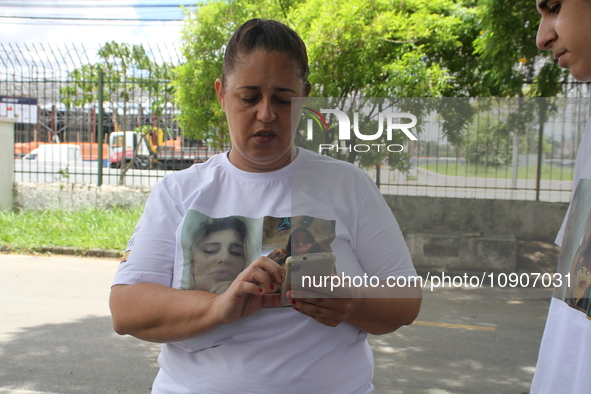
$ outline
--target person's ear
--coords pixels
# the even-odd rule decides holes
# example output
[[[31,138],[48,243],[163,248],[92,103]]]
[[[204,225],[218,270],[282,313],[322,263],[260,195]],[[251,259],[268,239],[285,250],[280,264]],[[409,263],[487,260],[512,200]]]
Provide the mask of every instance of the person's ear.
[[[225,111],[224,92],[222,81],[219,78],[215,81],[214,85],[216,92],[218,100],[220,103],[222,111]]]
[[[311,85],[310,85],[309,81],[306,81],[304,87],[304,97],[308,97],[309,94],[311,89]]]

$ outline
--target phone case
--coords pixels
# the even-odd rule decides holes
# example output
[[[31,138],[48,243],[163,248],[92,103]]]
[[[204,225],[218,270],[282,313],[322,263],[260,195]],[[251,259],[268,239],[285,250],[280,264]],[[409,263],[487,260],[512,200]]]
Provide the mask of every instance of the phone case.
[[[336,256],[330,252],[315,253],[298,256],[292,256],[288,257],[285,264],[284,281],[281,288],[281,294],[280,301],[283,306],[291,306],[290,302],[286,295],[287,291],[294,289],[302,289],[302,276],[317,277],[324,277],[333,275],[335,271],[335,266]]]

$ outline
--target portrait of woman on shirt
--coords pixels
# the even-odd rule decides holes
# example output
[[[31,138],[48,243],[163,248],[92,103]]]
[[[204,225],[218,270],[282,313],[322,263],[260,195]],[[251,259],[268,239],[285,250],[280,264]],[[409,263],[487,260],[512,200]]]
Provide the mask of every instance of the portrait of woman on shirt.
[[[207,291],[219,294],[225,291],[232,282],[245,267],[246,260],[245,247],[247,232],[246,224],[240,219],[233,217],[215,219],[210,223],[203,223],[195,234],[193,244],[190,250],[192,272],[190,289]]]

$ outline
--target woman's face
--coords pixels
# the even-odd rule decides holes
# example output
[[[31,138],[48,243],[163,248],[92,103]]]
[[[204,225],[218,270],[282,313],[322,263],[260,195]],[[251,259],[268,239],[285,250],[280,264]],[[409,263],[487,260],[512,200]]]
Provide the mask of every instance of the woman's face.
[[[219,282],[230,282],[234,280],[244,267],[245,263],[244,247],[243,242],[238,232],[232,229],[225,229],[205,236],[199,241],[194,250],[193,259],[194,263],[193,272],[198,289],[202,290],[213,291],[212,288]]]
[[[286,55],[276,52],[268,53],[256,51],[250,54],[240,57],[233,73],[227,76],[226,86],[222,87],[221,80],[216,80],[215,86],[219,101],[226,114],[229,126],[232,145],[229,158],[233,165],[244,171],[253,172],[264,172],[273,171],[283,167],[291,162],[293,134],[291,124],[291,97],[303,97],[302,84],[298,77],[293,63]]]
[[[587,0],[535,0],[542,18],[538,31],[537,44],[540,49],[551,49],[560,67],[569,69],[574,78],[581,81],[591,81],[591,29],[589,25],[591,18],[591,1]]]
[[[312,243],[305,234],[300,232],[293,235],[291,241],[292,255],[301,255],[306,254],[311,247]]]

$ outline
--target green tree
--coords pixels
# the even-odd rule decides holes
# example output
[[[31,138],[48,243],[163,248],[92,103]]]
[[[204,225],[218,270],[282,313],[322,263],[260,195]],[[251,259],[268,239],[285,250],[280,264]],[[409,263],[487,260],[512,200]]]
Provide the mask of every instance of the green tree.
[[[221,76],[225,46],[236,29],[247,20],[257,17],[285,21],[294,1],[251,0],[245,1],[218,1],[210,0],[198,6],[192,11],[187,11],[187,20],[182,33],[182,52],[187,62],[175,68],[173,84],[177,102],[181,109],[178,119],[183,129],[184,134],[194,139],[205,140],[218,147],[230,141],[225,116],[222,112],[214,88],[214,81]]]
[[[485,167],[505,167],[511,163],[512,151],[511,138],[505,127],[505,123],[499,119],[499,114],[482,113],[477,117],[477,121],[471,124],[468,128],[465,143],[465,156],[468,164],[482,165]]]
[[[213,90],[213,83],[221,74],[224,46],[231,34],[240,24],[253,17],[279,20],[293,27],[307,44],[311,72],[312,96],[335,97],[437,97],[467,89],[456,86],[458,80],[467,81],[470,74],[463,70],[457,57],[474,56],[472,48],[464,49],[464,44],[473,41],[474,29],[466,27],[473,21],[475,11],[463,6],[463,2],[448,0],[412,0],[398,1],[376,0],[337,0],[324,3],[319,7],[317,2],[307,0],[293,1],[265,0],[256,2],[252,0],[240,1],[210,1],[191,12],[183,32],[183,52],[187,62],[175,70],[176,97],[181,109],[180,120],[185,133],[193,138],[208,139],[218,144],[228,141],[227,126]],[[457,120],[445,128],[445,132],[458,134],[463,124]],[[345,158],[351,162],[357,161],[357,153],[353,151]],[[372,160],[377,164],[385,160],[384,156],[374,155]],[[414,106],[412,111],[428,112],[429,108]],[[334,135],[327,135],[328,140],[334,139]]]
[[[482,80],[480,87],[481,96],[513,97],[518,96],[545,97],[555,96],[560,91],[562,82],[567,77],[568,72],[560,69],[552,59],[552,52],[539,50],[535,45],[540,16],[535,7],[535,3],[528,0],[481,0],[478,9],[478,17],[480,21],[481,31],[475,42],[475,47],[481,61],[480,72]]]
[[[540,51],[535,44],[540,17],[533,2],[526,0],[481,0],[478,7],[478,16],[480,29],[479,36],[474,42],[475,48],[480,60],[479,73],[481,80],[478,90],[482,96],[517,97],[552,97],[560,92],[562,83],[569,74],[561,69],[555,64],[549,51]],[[513,143],[509,145],[509,151],[525,146],[535,152],[543,148],[543,139],[538,136],[543,135],[544,123],[555,110],[554,102],[545,100],[537,100],[537,102],[527,102],[526,107],[516,106],[513,115],[517,119],[523,120],[511,129]],[[537,122],[538,134],[534,137],[527,132],[528,127],[533,127],[526,118]],[[494,138],[510,138],[505,135],[499,134]],[[513,167],[517,169],[517,164],[513,162]],[[538,142],[537,146],[533,143],[534,139]],[[517,160],[514,154],[512,161]]]
[[[426,1],[416,0],[394,2],[366,0],[353,2],[347,1],[332,1],[319,10],[313,2],[302,3],[296,13],[296,30],[300,32],[308,46],[311,68],[311,81],[314,95],[344,97],[439,97],[452,89],[453,75],[441,62],[431,61],[429,54],[443,53],[442,48],[459,46],[457,32],[462,21],[456,14],[456,4],[449,0]],[[380,166],[385,160],[394,168],[405,171],[408,166],[407,156],[390,152],[373,150],[360,155],[352,148],[346,158],[351,163],[361,157],[362,165]],[[426,105],[426,100],[408,101],[401,109],[420,117],[433,109]],[[362,142],[353,137],[349,142],[350,147]],[[445,128],[445,132],[453,133],[457,131]],[[390,141],[397,144],[406,141]]]
[[[472,104],[477,107],[477,114],[468,127],[464,142],[466,159],[471,164],[481,164],[485,166],[517,166],[514,162],[514,149],[517,149],[516,154],[529,154],[538,152],[539,142],[538,130],[540,122],[538,115],[541,106],[552,108],[556,106],[555,100],[524,98],[519,98],[482,98]],[[549,152],[551,148],[546,141],[542,140],[542,152]]]
[[[104,74],[103,96],[105,101],[110,104],[115,128],[118,129],[118,121],[116,115],[121,106],[123,110],[123,132],[127,124],[126,117],[129,109],[128,104],[134,95],[150,101],[150,113],[157,116],[161,115],[166,105],[173,101],[173,90],[169,83],[172,78],[172,65],[166,63],[158,64],[153,61],[142,45],[134,45],[112,41],[103,45],[98,52],[99,62],[92,64],[86,64],[69,73],[69,84],[60,89],[61,102],[68,108],[73,107],[83,107],[88,104],[96,103],[98,99],[98,74],[101,69]],[[132,161],[128,163],[121,159],[120,184],[123,184],[125,175],[132,166],[138,166],[139,161],[137,155],[139,144],[144,142],[146,135],[146,130],[150,130],[150,126],[138,128],[139,143],[134,152]],[[140,110],[142,101],[140,98],[138,108]]]
[[[124,107],[130,100],[131,94],[144,95],[150,97],[152,113],[159,115],[166,104],[173,100],[172,88],[167,84],[172,78],[172,65],[167,63],[157,64],[150,57],[142,45],[134,45],[112,41],[103,45],[98,52],[99,62],[92,64],[86,64],[69,73],[69,84],[60,89],[61,102],[68,108],[73,107],[82,107],[87,104],[96,103],[98,95],[98,74],[100,69],[104,71],[104,99],[115,108],[122,103]]]
[[[549,56],[535,47],[535,37],[539,16],[530,0],[511,1],[507,0],[335,0],[321,4],[307,0],[220,0],[210,1],[189,12],[183,35],[183,52],[187,62],[175,70],[175,84],[177,101],[181,107],[180,121],[185,133],[190,137],[209,140],[219,145],[228,141],[227,125],[216,98],[213,86],[215,79],[220,77],[225,45],[236,28],[250,18],[276,19],[293,27],[302,37],[308,48],[312,89],[311,96],[334,97],[465,97],[492,96],[507,97],[555,95],[559,91],[563,73],[552,61],[536,67]],[[434,101],[407,101],[403,109],[419,117],[434,110],[441,114],[442,130],[450,144],[460,147],[465,143],[466,129],[476,111],[469,99]],[[379,152],[363,153],[364,164],[378,166],[386,160],[398,169],[404,169],[406,165]],[[331,153],[350,162],[358,162],[358,151]],[[326,144],[336,140],[336,128],[331,127],[323,138]],[[550,110],[532,107],[533,115],[541,119],[547,117]],[[350,146],[361,143],[352,136]]]

